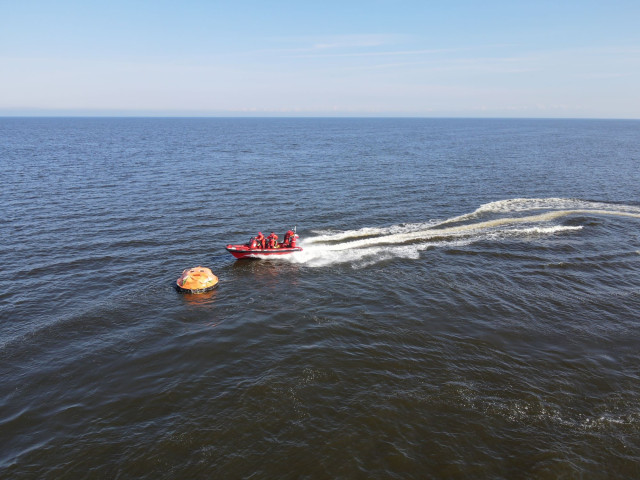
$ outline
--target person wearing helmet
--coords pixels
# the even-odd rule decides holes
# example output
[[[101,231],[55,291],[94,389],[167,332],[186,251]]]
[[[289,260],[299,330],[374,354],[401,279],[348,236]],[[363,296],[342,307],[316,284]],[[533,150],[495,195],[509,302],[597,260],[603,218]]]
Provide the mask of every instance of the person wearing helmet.
[[[294,233],[292,230],[288,230],[285,235],[284,237],[283,246],[286,247],[290,247],[292,246],[291,243],[293,239],[295,234]]]
[[[267,240],[268,248],[277,248],[278,246],[277,242],[278,238],[278,237],[274,232],[270,232],[272,233],[267,237]]]

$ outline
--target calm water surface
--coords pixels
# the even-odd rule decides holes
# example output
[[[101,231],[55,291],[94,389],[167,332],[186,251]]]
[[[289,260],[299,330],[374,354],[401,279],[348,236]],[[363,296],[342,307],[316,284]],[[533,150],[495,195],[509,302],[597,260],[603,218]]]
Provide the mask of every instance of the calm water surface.
[[[0,119],[0,232],[0,478],[168,478],[640,478],[640,121],[377,119],[4,119]],[[258,231],[282,233],[296,224],[305,251],[287,260],[235,261],[222,246],[245,241]],[[221,278],[218,290],[202,295],[181,295],[172,288],[183,268],[207,265]]]

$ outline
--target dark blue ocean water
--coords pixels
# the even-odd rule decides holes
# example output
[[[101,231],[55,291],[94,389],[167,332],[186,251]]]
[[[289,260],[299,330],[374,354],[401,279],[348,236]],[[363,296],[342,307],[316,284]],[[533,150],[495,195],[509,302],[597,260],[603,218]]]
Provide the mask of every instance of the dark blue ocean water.
[[[506,478],[639,478],[640,469],[640,122],[583,120],[0,118],[0,448],[0,478]],[[296,225],[304,251],[286,260],[234,261],[223,245],[244,242],[258,231],[282,233]],[[219,288],[203,295],[181,295],[172,287],[183,269],[199,265],[210,267],[220,278]]]

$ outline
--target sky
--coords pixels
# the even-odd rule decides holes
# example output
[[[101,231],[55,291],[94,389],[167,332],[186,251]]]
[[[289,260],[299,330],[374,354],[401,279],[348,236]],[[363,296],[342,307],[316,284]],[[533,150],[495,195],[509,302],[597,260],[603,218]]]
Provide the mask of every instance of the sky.
[[[529,117],[534,118],[640,118],[640,0],[473,1],[469,0],[269,1],[128,0],[90,1],[0,0],[0,115],[271,116]]]

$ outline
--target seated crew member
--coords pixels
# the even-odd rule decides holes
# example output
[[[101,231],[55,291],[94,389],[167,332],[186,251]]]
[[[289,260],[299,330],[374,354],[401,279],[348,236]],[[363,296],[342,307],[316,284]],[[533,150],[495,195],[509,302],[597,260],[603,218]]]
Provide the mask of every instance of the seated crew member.
[[[261,231],[259,232],[256,238],[256,240],[258,248],[264,249],[265,247],[265,238]]]
[[[277,248],[278,246],[277,242],[278,238],[278,236],[273,232],[267,237],[268,243],[268,248]]]
[[[249,244],[249,246],[251,249],[255,249],[258,247],[258,243],[255,237],[251,237]]]

